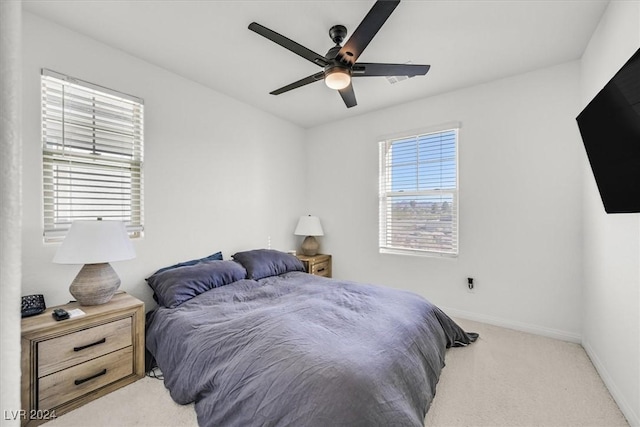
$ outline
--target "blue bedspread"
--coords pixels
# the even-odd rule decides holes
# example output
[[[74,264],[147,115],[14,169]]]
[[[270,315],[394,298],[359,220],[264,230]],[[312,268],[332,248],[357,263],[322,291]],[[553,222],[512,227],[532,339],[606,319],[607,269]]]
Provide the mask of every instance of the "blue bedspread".
[[[465,345],[476,339],[476,334],[466,333],[438,308],[414,293],[376,286],[326,279],[297,271],[256,281],[242,280],[206,292],[173,309],[159,308],[151,315],[147,330],[147,346],[164,374],[166,386],[177,403],[186,404],[194,401],[200,426],[423,426],[424,418],[433,398],[440,373],[444,365],[445,349],[453,345]]]

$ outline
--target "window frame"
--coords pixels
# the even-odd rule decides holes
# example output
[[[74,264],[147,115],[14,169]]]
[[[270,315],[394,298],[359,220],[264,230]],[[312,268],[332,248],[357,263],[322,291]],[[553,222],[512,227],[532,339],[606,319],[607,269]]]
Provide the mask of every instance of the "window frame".
[[[123,221],[131,238],[142,238],[144,229],[144,101],[140,98],[110,89],[43,68],[41,72],[41,132],[43,203],[43,241],[48,242],[62,241],[73,221],[99,218]]]
[[[459,150],[461,122],[451,122],[438,125],[379,138],[379,215],[378,244],[379,254],[392,254],[427,257],[434,257],[457,258],[459,254],[460,237],[459,232],[460,193],[459,182]],[[393,169],[389,159],[390,150],[393,143],[402,142],[412,139],[418,140],[428,135],[443,134],[454,131],[455,135],[455,147],[454,151],[455,159],[455,188],[450,187],[437,189],[417,189],[413,191],[394,191],[390,189]],[[389,224],[392,213],[388,205],[393,197],[404,197],[408,196],[425,197],[441,197],[445,195],[450,195],[452,201],[451,226],[452,241],[450,251],[431,247],[403,247],[394,245],[390,242],[392,233],[389,229],[394,226]],[[417,171],[419,167],[419,150],[416,150],[415,160]],[[415,180],[419,180],[419,172],[416,171]],[[443,157],[440,157],[440,166],[443,162]],[[431,237],[436,233],[429,233]]]

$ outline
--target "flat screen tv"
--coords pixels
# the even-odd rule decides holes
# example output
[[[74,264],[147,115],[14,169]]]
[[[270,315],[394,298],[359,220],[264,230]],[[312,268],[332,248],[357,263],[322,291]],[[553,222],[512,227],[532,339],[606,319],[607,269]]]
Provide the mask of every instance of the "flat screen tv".
[[[600,195],[607,213],[640,213],[640,48],[624,65],[577,117],[577,122]]]

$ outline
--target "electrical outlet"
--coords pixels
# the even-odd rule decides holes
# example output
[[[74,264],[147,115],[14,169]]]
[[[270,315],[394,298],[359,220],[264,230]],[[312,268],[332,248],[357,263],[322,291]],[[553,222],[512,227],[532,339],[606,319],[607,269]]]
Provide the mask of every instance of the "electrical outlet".
[[[474,293],[475,291],[475,287],[474,278],[470,277],[468,277],[467,280],[467,289],[469,293]]]

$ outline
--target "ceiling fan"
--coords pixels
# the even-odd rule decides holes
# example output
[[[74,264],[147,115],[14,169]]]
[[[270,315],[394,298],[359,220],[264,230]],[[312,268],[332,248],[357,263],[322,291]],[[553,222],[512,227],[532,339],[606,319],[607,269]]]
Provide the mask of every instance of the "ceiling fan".
[[[397,76],[405,76],[410,77],[427,74],[430,65],[404,64],[372,63],[356,62],[364,50],[401,1],[399,0],[378,0],[373,6],[345,44],[341,46],[347,34],[347,29],[342,25],[336,25],[330,28],[329,35],[336,45],[330,49],[325,56],[319,54],[255,22],[251,23],[248,28],[324,69],[319,72],[273,91],[269,94],[277,95],[323,79],[327,86],[332,89],[338,90],[343,100],[348,108],[357,105],[355,94],[351,81],[352,77]]]

